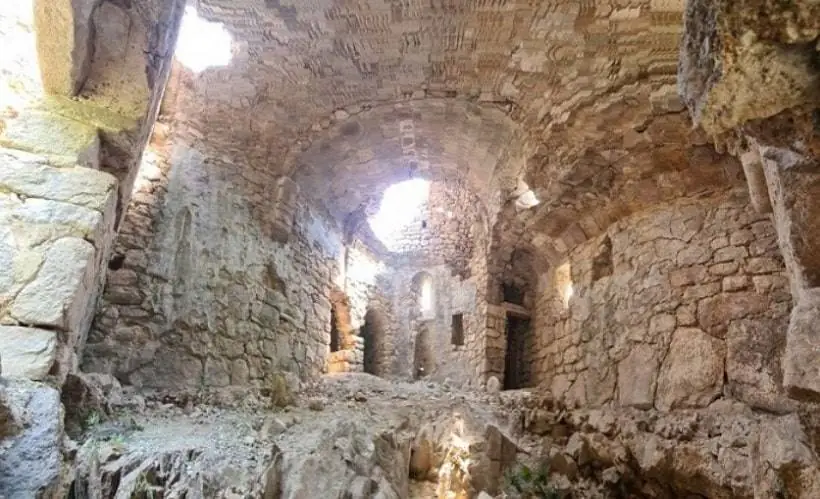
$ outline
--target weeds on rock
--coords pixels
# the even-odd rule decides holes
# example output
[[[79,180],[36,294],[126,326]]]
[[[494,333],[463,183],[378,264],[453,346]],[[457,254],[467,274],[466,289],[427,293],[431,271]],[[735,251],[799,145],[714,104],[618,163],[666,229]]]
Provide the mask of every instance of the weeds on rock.
[[[86,430],[98,425],[102,422],[102,418],[101,414],[97,411],[91,411],[86,417],[83,425],[83,429]]]
[[[505,487],[505,492],[511,497],[523,499],[561,499],[557,490],[549,484],[549,467],[543,462],[536,471],[524,464],[519,464],[514,468],[507,471],[504,478]]]

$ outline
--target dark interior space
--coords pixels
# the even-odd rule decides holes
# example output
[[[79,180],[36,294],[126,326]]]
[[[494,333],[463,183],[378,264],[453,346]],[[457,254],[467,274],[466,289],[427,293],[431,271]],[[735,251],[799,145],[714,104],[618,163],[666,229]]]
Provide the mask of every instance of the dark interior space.
[[[331,309],[330,330],[330,352],[336,352],[340,350],[340,334],[338,328],[338,320],[335,309]]]
[[[464,337],[463,314],[458,314],[452,315],[451,334],[451,344],[456,346],[460,346],[464,345]]]
[[[524,388],[529,386],[531,378],[528,360],[526,357],[530,333],[530,319],[520,317],[507,313],[506,330],[507,345],[505,357],[505,368],[503,388],[506,390]]]

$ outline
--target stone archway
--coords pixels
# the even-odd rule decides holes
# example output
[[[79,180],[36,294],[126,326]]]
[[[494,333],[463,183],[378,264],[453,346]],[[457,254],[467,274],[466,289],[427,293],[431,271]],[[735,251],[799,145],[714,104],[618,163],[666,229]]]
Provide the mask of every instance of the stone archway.
[[[413,375],[415,379],[422,378],[431,374],[435,366],[431,341],[431,333],[427,324],[421,323],[417,330],[414,348],[413,369]]]
[[[339,290],[335,290],[330,295],[331,307],[326,339],[328,348],[327,371],[332,373],[339,372],[361,371],[360,359],[356,354],[357,344],[354,338],[350,315],[350,305],[347,296]]]
[[[364,323],[360,330],[360,335],[364,341],[364,350],[363,354],[364,372],[378,376],[383,376],[388,372],[386,345],[387,323],[381,311],[372,308],[367,310]]]

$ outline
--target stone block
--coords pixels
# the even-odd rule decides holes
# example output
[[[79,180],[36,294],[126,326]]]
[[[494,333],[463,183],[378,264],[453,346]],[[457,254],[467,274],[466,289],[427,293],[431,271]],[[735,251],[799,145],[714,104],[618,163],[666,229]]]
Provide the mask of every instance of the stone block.
[[[91,19],[92,13],[101,0],[35,0],[34,5],[34,18],[37,31],[37,49],[42,81],[46,90],[53,93],[71,96],[76,95],[80,90],[87,77],[91,65],[94,30]]]
[[[15,326],[0,326],[0,362],[2,362],[2,376],[21,377],[36,380],[43,380],[51,369],[57,357],[57,336],[56,332],[41,329]]]
[[[651,345],[639,344],[633,347],[628,355],[618,366],[618,401],[621,406],[643,409],[653,408],[659,363],[657,353]]]
[[[47,241],[67,237],[81,238],[96,243],[104,238],[106,228],[103,215],[99,212],[85,207],[52,200],[32,198],[21,200],[15,195],[7,195],[0,193],[0,226],[10,227],[15,247],[28,248],[40,245]]]
[[[721,394],[726,353],[726,347],[723,341],[715,338],[696,328],[679,328],[674,334],[659,375],[655,404],[658,409],[666,411],[677,408],[698,407],[705,407]]]
[[[704,299],[699,302],[697,316],[700,327],[710,334],[720,337],[725,336],[726,330],[731,321],[764,312],[768,307],[768,301],[766,296],[750,292],[738,292],[734,293],[722,293]]]
[[[784,385],[792,397],[799,399],[820,400],[820,289],[815,288],[804,292],[798,297],[797,303],[791,314],[791,318],[787,332],[787,338],[783,364],[784,374]]]
[[[82,166],[98,169],[100,165],[100,141],[97,128],[69,118],[51,112],[38,110],[27,110],[14,119],[6,120],[6,127],[0,135],[0,146],[24,151],[36,154],[44,154],[76,158],[76,163]]]
[[[116,190],[117,181],[113,176],[101,171],[78,166],[66,167],[58,167],[50,166],[45,158],[30,154],[0,149],[0,191],[16,193],[28,197],[48,199],[86,207],[101,212],[106,212],[111,204]]]
[[[94,278],[94,247],[87,241],[77,238],[63,238],[56,241],[46,250],[43,263],[33,280],[24,286],[16,296],[10,308],[10,315],[22,323],[38,326],[46,326],[69,331],[79,331],[91,302]]]

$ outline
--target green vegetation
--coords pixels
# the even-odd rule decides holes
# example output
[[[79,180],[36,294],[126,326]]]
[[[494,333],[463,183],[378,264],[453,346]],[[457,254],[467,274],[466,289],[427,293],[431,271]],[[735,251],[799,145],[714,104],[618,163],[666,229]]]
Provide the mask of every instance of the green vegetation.
[[[559,499],[560,495],[549,483],[549,467],[543,462],[538,469],[534,470],[524,464],[519,464],[505,473],[505,490],[510,494],[523,499]]]

